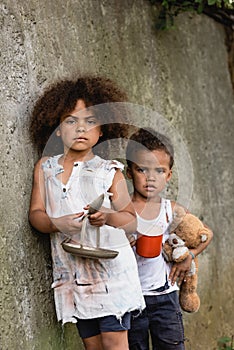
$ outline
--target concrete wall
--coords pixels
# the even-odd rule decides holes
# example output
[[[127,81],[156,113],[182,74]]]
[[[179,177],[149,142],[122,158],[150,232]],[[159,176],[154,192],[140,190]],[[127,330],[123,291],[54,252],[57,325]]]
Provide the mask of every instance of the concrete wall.
[[[216,349],[217,339],[223,335],[231,335],[234,328],[232,311],[234,306],[233,295],[234,267],[232,256],[233,248],[232,238],[234,197],[232,175],[234,171],[232,151],[234,146],[232,135],[234,120],[234,98],[228,70],[224,28],[207,17],[188,14],[181,15],[176,21],[176,29],[166,32],[155,32],[152,9],[147,0],[135,0],[119,1],[96,0],[43,1],[3,0],[0,5],[1,61],[0,113],[1,147],[0,259],[1,293],[0,348],[4,350],[33,349],[83,349],[74,328],[70,325],[62,329],[56,322],[50,285],[51,281],[51,264],[49,254],[49,242],[45,235],[36,235],[28,224],[27,216],[30,194],[33,165],[37,158],[28,138],[28,119],[33,103],[44,87],[55,79],[80,73],[98,73],[112,78],[128,92],[130,101],[157,111],[171,122],[181,135],[189,151],[193,163],[194,187],[190,210],[204,219],[214,231],[215,239],[200,259],[199,293],[201,297],[201,309],[196,315],[185,315],[185,329],[192,349]],[[147,125],[149,121],[143,118],[142,123]],[[137,124],[141,123],[138,117]]]

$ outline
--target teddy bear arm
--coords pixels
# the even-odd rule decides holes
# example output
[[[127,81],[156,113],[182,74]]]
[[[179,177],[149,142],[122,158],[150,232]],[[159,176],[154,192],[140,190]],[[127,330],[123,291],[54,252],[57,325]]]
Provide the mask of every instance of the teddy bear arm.
[[[166,241],[163,246],[163,250],[162,251],[163,255],[166,260],[166,261],[171,262],[173,261],[172,256],[173,249],[172,248],[169,243],[169,242]]]

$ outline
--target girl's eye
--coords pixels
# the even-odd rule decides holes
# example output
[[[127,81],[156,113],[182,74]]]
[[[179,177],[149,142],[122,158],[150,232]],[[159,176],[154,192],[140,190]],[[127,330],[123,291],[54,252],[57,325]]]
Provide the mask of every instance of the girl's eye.
[[[74,121],[76,120],[67,118],[65,121],[66,124],[73,124],[76,122]]]
[[[95,125],[97,123],[96,119],[88,119],[87,122],[89,125]]]

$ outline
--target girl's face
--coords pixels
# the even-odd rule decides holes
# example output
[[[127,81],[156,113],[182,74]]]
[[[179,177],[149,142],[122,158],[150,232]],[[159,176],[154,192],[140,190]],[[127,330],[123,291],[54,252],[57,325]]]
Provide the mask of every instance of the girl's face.
[[[94,145],[98,142],[100,136],[102,136],[101,128],[100,124],[98,120],[94,115],[91,109],[86,109],[86,106],[83,100],[79,99],[76,104],[75,108],[69,115],[65,115],[62,119],[59,129],[57,131],[57,136],[60,136],[63,142],[64,146],[64,152],[67,153],[67,151],[73,151],[85,153],[90,151]]]
[[[155,150],[151,151],[145,150],[141,150],[136,152],[134,156],[134,162],[131,166],[127,171],[128,177],[132,179],[134,188],[134,194],[144,198],[151,199],[158,199],[159,192],[162,192],[166,184],[170,179],[172,175],[172,172],[169,165],[170,163],[170,156],[163,150]]]

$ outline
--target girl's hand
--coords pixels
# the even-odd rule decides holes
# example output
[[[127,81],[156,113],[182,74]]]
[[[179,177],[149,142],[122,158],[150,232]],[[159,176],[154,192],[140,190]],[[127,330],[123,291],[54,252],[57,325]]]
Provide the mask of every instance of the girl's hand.
[[[135,246],[137,241],[137,238],[135,234],[126,234],[127,237],[131,247]]]
[[[191,255],[187,255],[189,256],[183,261],[179,263],[174,263],[171,269],[171,271],[169,277],[170,280],[172,285],[174,285],[177,279],[177,283],[179,287],[184,280],[186,280],[186,274],[190,271],[192,259]]]
[[[99,227],[105,225],[108,217],[108,213],[100,211],[97,211],[97,212],[89,216],[89,221],[91,225]]]
[[[50,219],[52,223],[57,229],[60,232],[66,233],[70,235],[76,234],[77,232],[81,230],[82,225],[82,221],[78,220],[77,219],[81,218],[84,214],[84,212],[82,212],[75,214],[71,214],[63,216],[56,218],[50,218]]]

